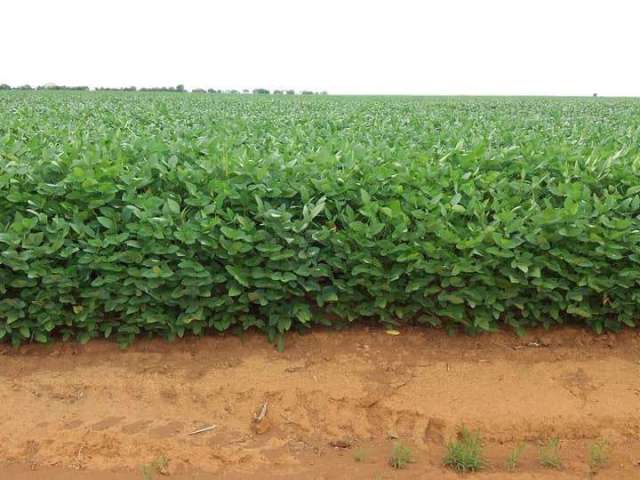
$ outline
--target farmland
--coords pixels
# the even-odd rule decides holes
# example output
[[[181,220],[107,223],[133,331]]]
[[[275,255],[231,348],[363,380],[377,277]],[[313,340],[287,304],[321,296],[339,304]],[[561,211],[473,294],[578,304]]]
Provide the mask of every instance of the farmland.
[[[478,479],[637,478],[640,474],[640,289],[640,100],[619,98],[364,97],[115,92],[0,91],[0,478],[32,479],[118,480],[246,478],[460,478],[453,470],[481,470]]]
[[[526,327],[578,322],[598,332],[634,326],[640,310],[637,282],[640,277],[640,101],[629,99],[311,97],[39,92],[0,94],[0,241],[3,251],[0,267],[0,337],[15,344],[73,338],[83,342],[98,337],[114,338],[125,346],[144,333],[170,338],[215,331],[259,329],[282,346],[284,332],[318,324],[340,326],[367,319],[385,324],[416,323],[475,333],[507,326],[521,334]]]

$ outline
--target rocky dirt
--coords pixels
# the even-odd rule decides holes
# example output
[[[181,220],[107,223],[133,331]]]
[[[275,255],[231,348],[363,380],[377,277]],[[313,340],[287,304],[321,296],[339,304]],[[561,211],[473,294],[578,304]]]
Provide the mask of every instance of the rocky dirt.
[[[640,334],[632,330],[602,337],[573,328],[530,332],[523,339],[506,332],[475,337],[451,336],[436,330],[402,328],[397,337],[376,328],[358,327],[343,332],[316,330],[304,336],[289,335],[284,353],[278,353],[262,336],[189,338],[169,344],[161,340],[141,340],[124,352],[111,342],[94,341],[84,346],[73,344],[29,345],[16,349],[0,345],[0,479],[58,480],[243,479],[454,479],[460,476],[441,466],[447,443],[463,425],[482,434],[487,460],[486,469],[468,477],[486,480],[515,479],[640,479]],[[561,469],[548,469],[539,464],[539,445],[554,437],[560,438]],[[415,461],[402,470],[392,470],[387,461],[396,441],[409,446]],[[588,451],[593,441],[608,440],[608,463],[596,472],[590,471]],[[527,445],[514,474],[504,466],[508,454],[520,443]],[[213,424],[215,429],[193,435],[188,433]],[[267,404],[266,413],[260,423],[254,420]]]

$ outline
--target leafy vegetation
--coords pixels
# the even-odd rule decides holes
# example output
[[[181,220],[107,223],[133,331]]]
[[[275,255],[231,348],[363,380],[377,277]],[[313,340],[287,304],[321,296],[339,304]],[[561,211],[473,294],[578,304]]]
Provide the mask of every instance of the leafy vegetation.
[[[457,471],[464,473],[477,471],[481,469],[486,465],[486,461],[484,457],[482,442],[479,433],[470,431],[465,427],[459,433],[457,439],[452,441],[447,444],[447,452],[444,458],[444,464]]]
[[[517,469],[520,459],[526,448],[526,443],[521,442],[511,451],[507,458],[506,465],[508,471],[513,472]]]
[[[539,448],[539,456],[540,464],[547,468],[561,469],[563,465],[559,450],[560,443],[559,438],[552,438]]]
[[[454,98],[399,98],[308,96],[174,95],[169,93],[2,91],[0,101],[0,338],[13,342],[114,337],[125,344],[141,333],[171,338],[213,331],[260,329],[276,342],[287,331],[319,324],[339,326],[369,318],[390,327],[403,321],[466,330],[469,334],[509,325],[520,332],[528,326],[576,322],[600,331],[634,325],[640,311],[640,102],[630,99]]]
[[[609,460],[610,445],[606,439],[599,439],[594,442],[590,445],[589,452],[589,462],[590,471],[594,473],[596,472],[608,464]]]
[[[407,467],[411,463],[413,463],[413,456],[410,448],[402,443],[398,442],[394,444],[392,453],[389,459],[389,464],[392,468],[397,469],[402,469]]]
[[[143,480],[153,480],[156,473],[163,475],[168,475],[168,470],[169,462],[168,458],[163,455],[157,458],[153,461],[148,464],[143,464],[140,468],[142,474]]]

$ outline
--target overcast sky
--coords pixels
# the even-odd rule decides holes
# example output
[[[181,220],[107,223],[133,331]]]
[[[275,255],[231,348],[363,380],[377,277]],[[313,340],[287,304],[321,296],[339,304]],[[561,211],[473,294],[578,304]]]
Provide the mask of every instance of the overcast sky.
[[[272,0],[177,0],[173,1],[119,0],[3,0],[0,6],[0,83],[37,85],[47,83],[99,86],[159,86],[183,84],[188,88],[285,88],[321,90],[342,94],[483,94],[640,95],[640,0],[442,0],[438,1]]]

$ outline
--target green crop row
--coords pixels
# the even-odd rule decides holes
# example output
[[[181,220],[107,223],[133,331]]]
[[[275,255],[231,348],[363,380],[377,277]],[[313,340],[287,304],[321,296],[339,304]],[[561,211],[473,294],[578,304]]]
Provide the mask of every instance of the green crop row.
[[[144,333],[168,337],[256,327],[278,341],[286,331],[319,324],[340,326],[366,318],[388,324],[410,322],[477,332],[508,325],[520,332],[529,326],[577,322],[599,331],[635,325],[640,313],[640,102],[632,99],[441,98],[186,96],[134,93],[9,92],[0,94],[0,338],[16,343],[63,338],[115,337],[123,344]]]

